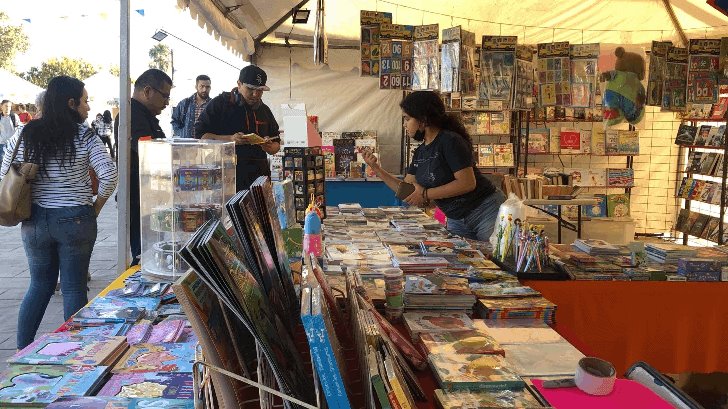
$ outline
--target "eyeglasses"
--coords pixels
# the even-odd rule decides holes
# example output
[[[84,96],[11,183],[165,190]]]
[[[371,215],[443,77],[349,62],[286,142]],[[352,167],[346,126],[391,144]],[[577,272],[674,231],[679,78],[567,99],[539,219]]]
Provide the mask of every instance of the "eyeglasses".
[[[169,100],[170,98],[170,93],[164,93],[155,87],[149,86],[152,89],[160,94],[164,100]]]

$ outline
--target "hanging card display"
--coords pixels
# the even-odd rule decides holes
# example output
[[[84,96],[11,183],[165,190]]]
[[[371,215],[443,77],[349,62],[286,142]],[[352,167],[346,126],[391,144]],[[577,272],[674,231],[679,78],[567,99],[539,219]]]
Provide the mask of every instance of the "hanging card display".
[[[439,58],[438,50],[439,24],[429,24],[431,25],[414,26],[413,39],[412,79],[411,86],[412,90],[436,90],[440,88],[439,81],[440,81]]]
[[[685,48],[669,46],[667,52],[666,65],[662,96],[662,111],[681,111],[685,109],[686,103],[687,72],[688,62],[688,50]]]
[[[529,110],[533,108],[534,104],[535,72],[534,58],[535,50],[533,46],[527,45],[518,45],[516,49],[516,79],[514,88],[513,109],[520,110]]]
[[[515,73],[515,57],[517,36],[483,36],[480,63],[481,76],[480,77],[479,98],[484,109],[499,110],[510,107]]]
[[[540,106],[571,106],[570,76],[570,68],[569,55],[570,51],[569,42],[556,42],[550,43],[538,44],[538,69],[539,91],[539,100]]]
[[[647,90],[647,101],[646,105],[653,106],[661,106],[663,94],[663,86],[665,79],[665,74],[666,70],[668,49],[672,46],[672,42],[668,41],[663,42],[659,41],[653,41],[650,54]]]
[[[595,98],[598,87],[598,73],[597,64],[600,52],[600,44],[572,44],[570,47],[570,76],[571,98],[571,106],[579,108],[590,108],[595,106]]]
[[[360,41],[361,64],[360,71],[360,76],[379,76],[380,54],[380,25],[384,23],[392,23],[392,13],[361,10],[360,15],[361,34]]]
[[[408,26],[396,24],[382,24],[380,27],[380,89],[409,89],[411,85],[413,46],[412,40],[413,32],[413,26]]]
[[[691,39],[689,49],[686,102],[689,104],[712,104],[718,102],[718,87],[717,78],[719,66],[720,45],[721,39]]]

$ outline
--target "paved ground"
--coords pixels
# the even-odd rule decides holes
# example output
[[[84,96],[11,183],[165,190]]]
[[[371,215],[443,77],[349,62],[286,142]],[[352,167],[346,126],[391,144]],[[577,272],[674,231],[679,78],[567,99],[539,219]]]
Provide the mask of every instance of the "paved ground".
[[[2,263],[0,269],[0,322],[2,326],[0,333],[0,369],[4,369],[6,365],[4,361],[16,351],[17,318],[19,306],[28,286],[30,278],[27,261],[21,239],[20,226],[10,228],[0,227],[0,259]],[[91,260],[90,269],[92,278],[89,284],[89,299],[97,294],[116,278],[117,220],[117,211],[115,202],[111,199],[104,208],[98,219],[98,236]],[[63,321],[63,302],[61,292],[56,292],[49,303],[44,319],[39,329],[39,334],[55,330]]]

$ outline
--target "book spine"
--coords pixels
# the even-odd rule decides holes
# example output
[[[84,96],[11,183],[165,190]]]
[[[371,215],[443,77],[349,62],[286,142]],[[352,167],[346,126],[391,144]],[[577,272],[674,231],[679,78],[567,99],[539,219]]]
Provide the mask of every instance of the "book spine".
[[[507,389],[521,389],[525,387],[525,382],[521,380],[513,380],[511,381],[494,381],[472,382],[443,382],[442,387],[450,391],[466,391],[470,390],[477,391],[499,391]]]

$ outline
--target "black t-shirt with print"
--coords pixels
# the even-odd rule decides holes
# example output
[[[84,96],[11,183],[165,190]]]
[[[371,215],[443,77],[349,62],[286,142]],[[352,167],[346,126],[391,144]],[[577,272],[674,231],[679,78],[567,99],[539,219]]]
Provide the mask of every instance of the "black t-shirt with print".
[[[458,196],[435,200],[436,205],[443,211],[448,218],[461,219],[465,217],[474,209],[481,204],[486,197],[495,192],[496,188],[488,179],[484,177],[474,165],[472,149],[464,138],[454,132],[442,129],[437,136],[429,145],[423,144],[415,149],[412,161],[408,169],[408,173],[414,175],[417,183],[426,188],[432,188],[444,185],[455,180],[454,173],[468,167],[473,167],[476,181],[476,188],[472,191]]]

